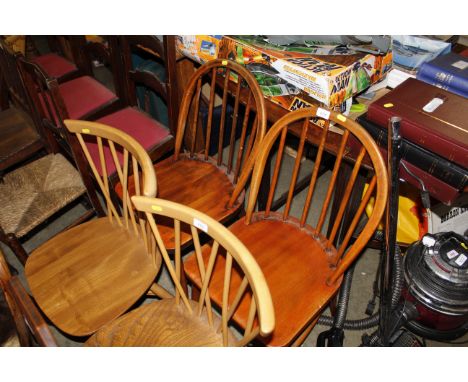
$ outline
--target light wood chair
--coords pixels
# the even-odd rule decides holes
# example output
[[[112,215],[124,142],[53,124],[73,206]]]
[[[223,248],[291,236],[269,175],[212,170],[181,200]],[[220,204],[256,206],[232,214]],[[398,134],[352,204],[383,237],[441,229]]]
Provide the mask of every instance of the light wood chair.
[[[227,229],[212,218],[189,207],[165,200],[133,195],[132,200],[138,210],[145,213],[166,268],[174,285],[174,295],[167,293],[166,298],[144,305],[118,318],[95,333],[87,342],[88,346],[241,346],[248,344],[259,335],[266,336],[271,334],[275,326],[275,316],[269,289],[261,270],[245,246]],[[198,260],[198,270],[202,281],[201,296],[195,301],[190,299],[181,284],[181,225],[187,225],[195,245],[195,255]],[[158,223],[162,217],[171,221],[175,234],[175,255],[173,260],[169,255],[160,231]],[[201,234],[211,239],[209,261],[202,263],[200,241]],[[225,263],[222,280],[216,280],[216,286],[211,276],[221,261]],[[239,324],[238,319],[240,310],[248,316],[244,331],[235,330]],[[214,287],[223,289],[221,300],[214,300],[210,290]]]
[[[42,346],[57,346],[56,342],[41,313],[26,291],[18,277],[11,274],[3,253],[0,248],[0,286],[13,320],[20,346],[30,346],[34,344]]]
[[[84,155],[87,159],[105,200],[107,216],[90,221],[68,230],[54,237],[31,253],[25,266],[25,274],[32,293],[38,305],[44,313],[55,325],[66,333],[76,336],[87,336],[125,312],[149,289],[160,267],[161,261],[160,255],[151,248],[145,220],[135,214],[128,192],[124,192],[122,214],[111,199],[107,174],[108,159],[111,157],[121,182],[126,187],[129,173],[143,174],[135,177],[133,187],[137,195],[154,196],[156,192],[156,180],[152,163],[144,149],[130,136],[117,129],[97,123],[84,121],[66,120],[65,124],[69,132],[76,135]],[[99,152],[99,163],[92,160],[84,138],[96,140]]]
[[[253,75],[246,69],[233,61],[217,59],[202,65],[192,76],[183,95],[178,122],[174,155],[155,164],[155,170],[158,177],[158,197],[186,205],[205,213],[219,222],[225,223],[242,210],[244,198],[244,187],[249,177],[253,163],[251,153],[253,149],[262,139],[266,130],[266,112],[263,95]],[[174,245],[173,228],[160,224],[161,233],[169,249]],[[215,107],[215,101],[220,82],[223,84],[219,107]],[[183,232],[182,243],[189,244],[188,235]],[[200,137],[205,142],[201,148],[196,147]],[[187,151],[182,150],[185,137],[188,144]],[[202,132],[202,120],[207,128]],[[236,146],[236,131],[239,136]],[[120,194],[120,185],[115,190]],[[202,108],[203,99],[207,106]],[[214,154],[210,157],[210,147]],[[240,176],[245,168],[245,176]],[[227,122],[230,118],[230,130]],[[216,111],[221,112],[215,116]],[[236,82],[231,81],[235,77]]]
[[[312,127],[311,120],[329,112],[313,107],[292,112],[279,119],[268,132],[255,154],[255,163],[247,208],[245,217],[228,227],[246,246],[253,255],[263,272],[270,288],[274,304],[277,325],[273,334],[265,343],[272,346],[300,345],[312,329],[321,313],[340,287],[343,274],[359,255],[379,224],[386,204],[388,182],[384,162],[377,146],[370,136],[360,125],[340,114],[331,111],[323,129],[315,163],[309,173],[310,181],[306,197],[300,206],[300,212],[295,216],[291,215],[294,190],[301,165],[301,159],[308,131]],[[271,207],[284,155],[285,142],[289,129],[298,122],[301,131],[297,154],[290,177],[288,197],[283,212],[272,212]],[[326,146],[330,120],[343,129],[343,134],[323,203],[313,197],[317,184],[317,176]],[[335,246],[335,239],[340,228],[358,173],[367,169],[371,170],[370,186],[364,196],[340,245]],[[335,219],[329,222],[328,231],[325,223],[331,204],[333,193],[338,191],[335,186],[351,144],[359,149],[355,152],[356,160],[336,213]],[[275,143],[279,145],[265,211],[254,212],[260,184],[267,160]],[[348,247],[370,196],[375,194],[376,205],[374,210],[356,240]],[[199,289],[202,284],[198,270],[198,258],[192,256],[183,263],[188,277]],[[308,218],[311,205],[322,203],[317,221]],[[213,299],[222,295],[221,289],[211,289]],[[223,278],[221,271],[212,276],[217,283]],[[204,254],[205,262],[208,254],[205,249]],[[246,314],[241,318],[246,320]]]

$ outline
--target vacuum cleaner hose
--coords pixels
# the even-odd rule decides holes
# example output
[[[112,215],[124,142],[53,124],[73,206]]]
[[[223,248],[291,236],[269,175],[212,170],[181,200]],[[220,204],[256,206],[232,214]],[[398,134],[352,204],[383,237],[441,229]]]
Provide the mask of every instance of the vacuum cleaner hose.
[[[339,300],[335,317],[331,317],[322,315],[318,321],[319,324],[327,326],[334,326],[341,329],[352,330],[365,330],[377,326],[379,322],[380,317],[378,312],[369,317],[355,320],[345,320],[349,299],[354,269],[354,266],[345,274],[342,286],[340,290]],[[394,266],[392,281],[391,310],[395,308],[399,302],[404,280],[403,275],[401,251],[398,245],[395,247]]]

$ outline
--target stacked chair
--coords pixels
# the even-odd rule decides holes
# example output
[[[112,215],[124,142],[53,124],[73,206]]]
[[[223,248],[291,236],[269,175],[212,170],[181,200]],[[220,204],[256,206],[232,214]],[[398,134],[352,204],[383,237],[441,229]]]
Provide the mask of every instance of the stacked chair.
[[[253,75],[246,69],[233,61],[217,59],[204,64],[192,76],[183,95],[177,126],[174,154],[170,157],[155,164],[155,170],[158,177],[158,197],[189,206],[206,214],[221,223],[226,224],[242,211],[246,185],[252,168],[253,152],[265,134],[267,121],[263,95]],[[160,228],[163,239],[169,250],[175,246],[172,226],[161,224]],[[218,84],[225,85],[219,106],[215,107],[216,93]],[[183,231],[181,238],[183,245],[188,246],[192,244],[186,227]],[[205,143],[202,147],[196,147],[200,136]],[[117,194],[121,195],[121,186],[117,183],[116,190]],[[206,83],[209,85],[207,94],[202,91]],[[236,78],[236,83],[229,87],[232,78]],[[236,133],[239,139],[236,146]],[[228,120],[231,113],[233,118]]]
[[[15,53],[18,57],[22,55],[26,56],[28,51],[32,51],[31,61],[40,66],[43,71],[50,77],[56,78],[59,83],[70,80],[84,74],[84,69],[81,62],[79,51],[72,50],[69,36],[48,36],[48,42],[49,48],[52,52],[40,54],[33,41],[29,36],[10,36],[3,39],[3,43],[9,46]],[[20,41],[23,43],[18,43]]]
[[[261,270],[243,244],[223,226],[209,217],[186,206],[154,198],[156,191],[156,178],[149,156],[133,138],[117,129],[93,122],[66,120],[65,125],[71,134],[75,134],[99,184],[107,205],[108,216],[84,223],[54,237],[33,252],[26,263],[25,274],[35,302],[52,323],[67,334],[78,336],[92,335],[85,343],[90,346],[245,346],[259,335],[268,336],[274,328],[274,313],[270,294]],[[195,244],[197,256],[201,256],[200,234],[211,237],[211,258],[207,268],[201,263],[200,271],[207,277],[197,301],[191,301],[181,284],[181,224],[189,225]],[[103,152],[104,145],[110,148],[121,184],[127,184],[129,173],[140,174],[133,177],[134,195],[131,202],[128,190],[123,193],[122,214],[117,213],[118,207],[112,203],[107,177],[99,175],[96,167],[106,168]],[[174,294],[126,312],[151,287],[161,266],[163,259],[174,286]],[[210,297],[210,274],[218,258],[225,258],[227,264],[224,281],[225,298],[217,311]],[[177,245],[174,258],[170,258],[158,228],[159,217],[172,220]],[[250,299],[250,324],[244,332],[231,331],[241,298],[246,296]],[[95,138],[99,147],[101,162],[94,163],[84,139],[84,135]],[[22,305],[15,293],[10,293],[11,276],[5,270],[2,274],[2,285],[13,304]],[[34,330],[42,324],[27,325],[38,335],[44,335],[47,339],[39,338],[39,344],[54,344],[48,335]],[[243,281],[240,288],[231,287],[234,271],[242,273]],[[23,310],[18,313],[29,322],[31,314]],[[28,307],[34,310],[34,305],[28,301]],[[21,289],[16,280],[15,287]]]
[[[71,153],[78,144],[73,136],[69,136],[64,126],[64,120],[68,118],[73,119],[92,120],[113,126],[135,138],[145,149],[153,160],[159,159],[173,150],[175,131],[172,125],[166,127],[151,117],[144,109],[145,105],[139,105],[135,92],[135,86],[145,86],[158,94],[166,101],[171,121],[175,120],[176,104],[171,85],[174,81],[174,65],[171,57],[175,58],[174,47],[170,37],[165,37],[163,43],[155,37],[143,36],[128,36],[123,38],[107,37],[107,44],[87,43],[82,48],[89,53],[87,57],[88,61],[100,53],[102,60],[109,63],[114,72],[114,84],[120,97],[116,96],[97,81],[88,76],[82,77],[59,85],[55,79],[47,77],[38,66],[25,60],[20,61],[29,94],[41,116],[42,124],[52,131],[56,140]],[[169,57],[164,60],[168,72],[165,82],[151,72],[131,68],[131,53],[136,50],[143,50],[147,52],[156,52],[160,57]],[[104,152],[105,158],[108,162],[107,176],[112,184],[118,182],[118,176],[112,160],[110,151],[106,148]],[[75,158],[84,178],[88,177],[91,172],[85,163]],[[90,155],[96,160],[99,154],[97,146],[92,142],[87,142]],[[87,184],[88,191],[95,193],[91,184]],[[90,83],[94,89],[89,88]]]
[[[325,122],[313,168],[309,174],[309,186],[306,197],[298,213],[292,215],[292,203],[308,129],[312,126],[311,120],[322,115],[316,106],[291,112],[279,119],[271,128],[255,152],[255,161],[250,192],[245,215],[228,228],[241,240],[252,254],[262,270],[272,295],[276,318],[276,326],[272,336],[264,340],[265,344],[272,346],[300,345],[313,328],[322,312],[339,289],[344,272],[352,265],[377,228],[384,212],[388,189],[388,182],[384,162],[377,146],[370,136],[361,126],[342,115],[332,112]],[[276,212],[271,210],[284,153],[286,138],[293,126],[300,126],[300,140],[297,155],[290,178],[288,196],[283,212]],[[342,128],[343,133],[325,198],[322,202],[313,198],[320,166],[327,144],[330,122]],[[336,246],[335,241],[340,228],[362,164],[370,171],[369,187],[363,197],[350,225],[343,234],[343,239]],[[328,228],[325,224],[340,170],[346,159],[345,154],[352,142],[356,152],[356,160],[335,216],[330,221]],[[255,212],[261,181],[273,147],[278,147],[271,183],[265,210]],[[185,261],[184,266],[188,279],[201,289],[203,284],[203,274],[198,271],[200,261],[207,263],[210,257],[209,248],[203,248],[203,261],[193,255]],[[223,261],[218,261],[213,271],[211,282],[219,287],[211,287],[210,296],[218,303],[222,300],[223,290],[220,286],[225,265]],[[349,245],[367,203],[372,195],[376,196],[374,210],[356,240]],[[247,298],[239,312],[238,321],[243,328],[249,323]],[[317,221],[311,222],[308,218],[311,205],[322,204]]]
[[[41,122],[24,89],[24,84],[17,67],[17,57],[4,43],[0,42],[0,57],[5,87],[9,97],[8,108],[0,113],[0,170],[2,174],[2,181],[0,185],[0,241],[8,245],[23,264],[26,262],[27,254],[20,242],[58,212],[79,200],[88,208],[89,202],[86,196],[86,190],[79,173],[53,143],[45,131]],[[95,212],[88,209],[76,220],[75,224],[90,218]]]
[[[185,89],[179,111],[176,92],[174,37],[123,36],[88,45],[88,60],[98,54],[122,75],[114,76],[118,96],[106,89],[102,93],[83,86],[78,94],[108,95],[103,102],[84,107],[84,96],[77,100],[66,88],[82,77],[60,83],[46,74],[38,65],[20,57],[19,64],[31,103],[38,113],[34,120],[40,130],[49,132],[41,147],[63,148],[75,162],[98,217],[60,233],[28,255],[21,253],[32,301],[0,257],[0,280],[25,345],[28,331],[39,345],[55,345],[45,323],[42,314],[64,333],[82,338],[87,346],[244,346],[253,342],[273,346],[301,345],[340,287],[345,272],[354,264],[382,218],[387,198],[388,182],[384,161],[376,144],[361,126],[335,111],[325,118],[304,202],[300,205],[293,202],[308,134],[313,122],[323,118],[323,110],[314,106],[289,113],[280,119],[266,132],[267,121],[263,95],[253,75],[242,66],[229,60],[212,60],[196,70]],[[291,133],[300,137],[284,208],[280,213],[272,207],[283,162],[286,140]],[[342,130],[339,147],[334,163],[324,200],[319,200],[315,194],[323,160],[328,151],[331,125]],[[169,122],[166,126],[152,118],[146,103],[137,94],[140,85],[161,96],[168,108]],[[165,79],[143,66],[134,67],[131,58],[135,51],[162,59],[166,72]],[[348,220],[346,210],[362,176],[367,178],[369,186],[362,196],[356,213]],[[350,169],[342,195],[333,202],[339,180]],[[273,171],[267,192],[261,192],[262,179],[269,175],[273,157]],[[363,213],[371,197],[375,200],[372,212],[363,225]],[[317,219],[309,217],[312,204],[320,207]],[[171,284],[161,284],[163,268]],[[158,296],[154,301],[142,304],[146,296]]]

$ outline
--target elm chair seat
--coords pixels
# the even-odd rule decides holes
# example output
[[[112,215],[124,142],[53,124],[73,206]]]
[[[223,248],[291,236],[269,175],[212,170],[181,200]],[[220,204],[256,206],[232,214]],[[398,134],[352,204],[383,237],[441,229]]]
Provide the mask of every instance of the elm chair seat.
[[[132,107],[128,107],[104,117],[96,121],[116,128],[132,136],[147,152],[151,151],[154,147],[158,146],[171,139],[171,135],[169,129],[160,123],[150,117],[142,111]],[[104,155],[107,167],[107,173],[109,176],[115,173],[115,166],[109,146],[104,146]],[[99,156],[98,147],[96,143],[86,142],[91,156],[97,163]],[[99,175],[102,175],[102,169],[98,168]],[[119,159],[122,160],[122,154],[118,152]]]
[[[111,91],[92,77],[87,76],[84,76],[59,84],[59,92],[62,97],[70,119],[84,119],[95,111],[103,106],[111,104],[117,100],[117,96]]]
[[[58,79],[68,74],[78,70],[75,64],[71,62],[63,57],[57,54],[53,53],[49,53],[32,58],[31,61],[39,65],[49,77],[53,77]]]
[[[276,314],[276,327],[270,338],[262,340],[269,346],[297,346],[303,343],[313,328],[321,314],[340,287],[344,274],[358,257],[376,229],[384,213],[387,198],[388,182],[384,161],[375,142],[361,126],[342,115],[331,111],[328,119],[323,121],[324,125],[313,168],[307,171],[309,179],[306,197],[302,200],[294,197],[307,135],[312,127],[311,120],[319,116],[322,109],[313,106],[288,113],[277,121],[265,136],[255,153],[255,162],[245,216],[229,227],[230,231],[242,241],[257,262],[269,286]],[[293,126],[302,126],[293,170],[284,172],[283,177],[290,181],[286,203],[282,212],[274,212],[272,206],[284,157],[285,145],[288,133],[294,134]],[[344,130],[329,180],[326,193],[322,198],[316,191],[319,171],[329,134],[330,121],[338,125]],[[350,136],[360,142],[360,147],[343,192],[336,200],[339,205],[327,222],[327,214],[332,213],[332,193],[340,191],[336,181],[341,176],[345,149]],[[353,191],[359,195],[363,194],[357,187],[357,177],[365,156],[372,171],[368,172],[369,186],[355,211],[349,213],[350,223],[343,222]],[[255,212],[259,194],[260,184],[264,176],[272,150],[278,147],[265,209]],[[183,262],[187,277],[199,290],[202,283],[198,269],[199,258],[190,254]],[[223,292],[223,285],[218,281],[224,277],[223,265],[220,260],[212,273],[210,295],[218,304]],[[375,195],[377,209],[373,210],[356,240],[351,243],[351,238],[357,227],[370,197]],[[240,309],[235,320],[243,328],[248,319],[248,308]],[[319,216],[312,216],[311,205],[318,208]],[[209,255],[205,250],[204,257],[206,262]]]
[[[340,286],[339,282],[330,286],[326,285],[326,280],[334,270],[329,264],[328,258],[316,255],[325,251],[325,245],[315,238],[313,230],[297,230],[298,222],[282,220],[282,214],[271,213],[269,219],[264,219],[261,214],[248,225],[241,219],[228,228],[244,244],[251,253],[264,273],[274,303],[282,308],[275,310],[277,325],[274,332],[268,339],[268,346],[287,346],[294,335],[297,326],[302,327],[306,326],[310,317],[327,305],[330,296],[334,295]],[[222,281],[225,264],[224,259],[220,258],[215,266],[212,278],[211,298],[219,305],[222,300]],[[191,255],[184,264],[185,271],[191,276],[196,275],[192,281],[197,285],[201,285],[195,258]],[[233,318],[242,327],[246,326],[249,305],[247,301],[242,301],[237,315]],[[233,276],[233,288],[241,283],[241,278]],[[203,256],[208,261],[210,247],[205,246]],[[278,280],[285,280],[284,273],[287,269],[287,282],[278,283]],[[261,255],[268,247],[268,256]],[[297,323],[298,317],[304,321]],[[328,293],[322,292],[325,287]]]
[[[191,314],[181,305],[175,303],[173,299],[169,298],[144,305],[106,325],[86,341],[85,346],[100,347],[123,347],[127,346],[156,347],[223,347],[223,338],[221,333],[216,331],[215,327],[210,326],[205,315],[195,316]],[[197,304],[193,301],[189,301],[195,311]]]
[[[234,204],[228,205],[235,186],[232,181],[232,176],[227,175],[225,166],[216,166],[215,160],[204,161],[202,157],[198,162],[182,153],[177,161],[170,157],[154,165],[155,171],[158,175],[158,197],[186,205],[198,210],[223,223],[231,216],[237,213],[242,207],[245,193],[243,190]],[[174,248],[174,228],[161,223],[159,229],[165,243],[170,248]],[[190,244],[190,235],[182,228],[181,237],[183,245]],[[115,189],[117,194],[122,198],[122,185],[118,183]],[[134,188],[130,181],[129,191],[130,195],[134,195]],[[191,186],[180,187],[184,183]]]
[[[43,312],[58,328],[71,335],[82,336],[91,334],[107,323],[124,313],[150,286],[157,272],[150,257],[147,252],[144,241],[124,227],[104,217],[81,224],[54,237],[31,253],[25,267],[25,274],[33,296]]]
[[[60,154],[50,154],[8,173],[3,177],[3,181],[0,185],[0,225],[5,233],[21,237],[30,231],[65,206],[85,193],[85,189],[78,171]]]
[[[97,142],[123,150],[125,159],[121,165],[116,157],[117,172],[126,184],[127,168],[131,168],[142,171],[142,184],[142,193],[153,197],[156,193],[156,179],[150,158],[141,146],[132,137],[117,129],[98,123],[79,120],[65,120],[64,124],[71,134],[75,134],[81,149],[81,154],[85,156],[106,202],[108,216],[92,220],[56,235],[30,254],[25,266],[25,274],[33,296],[41,310],[59,328],[70,335],[81,336],[89,335],[127,311],[149,289],[157,274],[161,265],[160,256],[151,246],[148,240],[144,218],[135,214],[130,199],[126,193],[121,209],[111,201],[107,177],[98,175],[96,168],[103,167],[103,161],[95,162],[91,159],[88,149],[84,141],[83,136],[94,137]],[[80,153],[77,149],[74,153],[76,158]]]

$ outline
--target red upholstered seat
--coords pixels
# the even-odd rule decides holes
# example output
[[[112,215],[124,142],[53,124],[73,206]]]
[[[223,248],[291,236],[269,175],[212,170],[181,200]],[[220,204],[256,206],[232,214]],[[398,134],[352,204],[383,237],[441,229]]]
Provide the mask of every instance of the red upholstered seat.
[[[130,135],[138,141],[143,147],[147,151],[169,139],[170,133],[169,129],[150,117],[145,113],[135,108],[128,107],[97,120],[99,122],[119,129]],[[110,175],[115,172],[115,167],[110,149],[106,146],[104,149],[104,154],[106,162],[107,174]],[[97,144],[89,142],[87,145],[90,153],[95,163],[99,163],[99,154]],[[119,161],[124,156],[118,152]],[[102,169],[98,167],[98,171],[102,176]]]
[[[65,104],[70,119],[80,119],[104,105],[109,104],[117,99],[116,95],[103,85],[91,77],[87,76],[84,76],[65,82],[59,85],[59,90]]]
[[[54,53],[49,53],[39,56],[35,57],[31,60],[40,66],[49,77],[59,78],[78,69],[73,63],[62,57]]]

